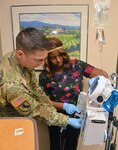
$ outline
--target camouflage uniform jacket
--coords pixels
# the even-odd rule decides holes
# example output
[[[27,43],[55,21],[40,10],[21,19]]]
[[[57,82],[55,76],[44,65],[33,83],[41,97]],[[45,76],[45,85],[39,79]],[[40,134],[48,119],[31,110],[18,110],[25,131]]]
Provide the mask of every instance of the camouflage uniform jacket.
[[[51,102],[39,86],[36,77],[34,70],[30,70],[26,68],[22,68],[18,63],[16,59],[15,52],[10,52],[12,53],[9,53],[3,57],[0,63],[0,112],[1,116],[21,116],[32,117],[39,116],[39,117],[44,119],[48,125],[56,125],[61,126],[66,125],[69,117],[60,113],[57,113],[56,109],[54,108]]]

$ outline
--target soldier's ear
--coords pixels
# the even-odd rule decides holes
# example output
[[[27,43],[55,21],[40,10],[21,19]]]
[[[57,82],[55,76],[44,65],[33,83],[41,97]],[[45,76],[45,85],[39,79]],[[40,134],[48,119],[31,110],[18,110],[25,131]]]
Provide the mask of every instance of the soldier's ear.
[[[23,51],[19,49],[20,50],[16,50],[16,54],[17,58],[20,58],[25,55],[24,51]]]

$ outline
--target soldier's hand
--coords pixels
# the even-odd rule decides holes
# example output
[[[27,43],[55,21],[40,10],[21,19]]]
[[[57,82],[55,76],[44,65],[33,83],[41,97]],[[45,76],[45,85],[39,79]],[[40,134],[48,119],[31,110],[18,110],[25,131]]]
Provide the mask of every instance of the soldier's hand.
[[[69,118],[68,123],[67,124],[77,129],[81,128],[82,123],[82,119],[78,118],[79,119],[75,118]]]
[[[64,103],[63,108],[63,110],[65,110],[67,114],[71,114],[76,113],[74,112],[80,113],[80,110],[77,108],[78,107],[72,104]]]

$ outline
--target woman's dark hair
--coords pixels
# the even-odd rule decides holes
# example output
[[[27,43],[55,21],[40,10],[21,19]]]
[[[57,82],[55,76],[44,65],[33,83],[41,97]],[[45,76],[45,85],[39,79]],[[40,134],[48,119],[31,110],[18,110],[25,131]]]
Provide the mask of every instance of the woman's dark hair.
[[[49,37],[48,40],[50,44],[52,49],[58,48],[59,46],[59,49],[57,49],[58,51],[61,55],[63,59],[64,69],[66,71],[70,70],[72,67],[70,62],[70,58],[66,50],[62,47],[63,45],[62,41],[59,39],[55,37]],[[50,75],[55,72],[55,67],[53,67],[53,65],[51,63],[50,58],[49,60],[50,51],[49,49],[48,57],[46,58],[44,68],[48,76],[52,76]],[[60,48],[61,47],[63,48]]]
[[[52,49],[62,46],[63,46],[63,44],[61,40],[55,37],[49,37],[48,40],[50,44]]]
[[[20,49],[24,51],[31,52],[35,50],[48,50],[50,49],[50,45],[48,40],[43,33],[38,30],[39,29],[31,28],[27,28],[25,29],[20,32],[19,33],[16,38],[16,50]]]

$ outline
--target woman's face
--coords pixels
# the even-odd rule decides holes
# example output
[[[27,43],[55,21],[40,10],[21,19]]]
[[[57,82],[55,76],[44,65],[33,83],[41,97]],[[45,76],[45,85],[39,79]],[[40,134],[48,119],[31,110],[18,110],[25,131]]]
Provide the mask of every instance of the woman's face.
[[[60,54],[58,50],[54,50],[56,51],[51,52],[48,54],[48,58],[52,65],[56,67],[62,67],[63,65],[63,58],[61,52]]]

